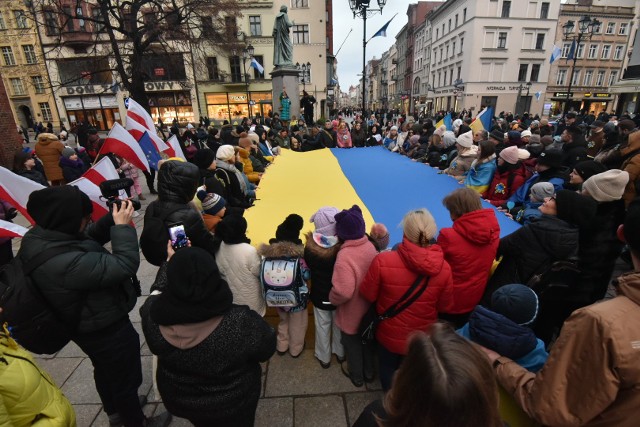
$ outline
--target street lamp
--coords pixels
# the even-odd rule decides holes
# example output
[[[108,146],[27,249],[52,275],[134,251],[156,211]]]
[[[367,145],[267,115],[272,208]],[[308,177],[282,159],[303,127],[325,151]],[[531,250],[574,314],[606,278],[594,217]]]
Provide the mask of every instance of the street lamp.
[[[573,53],[571,70],[563,113],[562,118],[564,118],[569,109],[569,104],[571,96],[571,91],[577,58],[577,52],[583,39],[587,40],[591,38],[596,28],[600,26],[601,22],[596,19],[585,15],[578,22],[578,35],[573,35],[575,28],[575,22],[572,20],[567,21],[563,26],[564,39],[572,42],[575,46],[575,50]]]
[[[387,0],[376,0],[379,8],[371,8],[370,5],[371,0],[349,0],[349,5],[353,13],[354,17],[361,17],[363,20],[363,48],[362,73],[363,77],[362,96],[362,112],[364,115],[366,104],[366,88],[364,84],[364,77],[366,74],[366,47],[367,43],[366,36],[366,21],[368,16],[372,16],[376,12],[380,12],[381,14]]]
[[[243,47],[242,54],[243,74],[244,78],[246,94],[249,119],[253,118],[252,115],[250,100],[249,83],[248,76],[246,72],[246,60],[252,58],[255,51],[253,46],[250,44],[244,48]],[[237,52],[234,48],[231,53],[235,56],[237,55]]]
[[[311,66],[310,62],[305,63],[307,64],[302,64],[296,63],[296,68],[298,69],[299,77],[299,82],[303,84],[303,91],[306,91],[306,84],[311,82],[310,81],[310,72]]]
[[[515,108],[514,109],[516,115],[519,115],[524,113],[524,111],[520,111],[521,109],[521,103],[522,99],[521,98],[522,90],[526,87],[527,91],[526,95],[527,99],[528,99],[531,87],[532,87],[532,82],[530,81],[526,83],[527,84],[522,83],[519,85]]]

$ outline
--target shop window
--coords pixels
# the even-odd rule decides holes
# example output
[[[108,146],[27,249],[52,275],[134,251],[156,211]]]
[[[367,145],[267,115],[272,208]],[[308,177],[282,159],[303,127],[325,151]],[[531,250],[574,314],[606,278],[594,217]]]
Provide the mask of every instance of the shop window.
[[[41,112],[43,121],[52,121],[53,117],[51,109],[48,102],[42,102],[38,104]]]

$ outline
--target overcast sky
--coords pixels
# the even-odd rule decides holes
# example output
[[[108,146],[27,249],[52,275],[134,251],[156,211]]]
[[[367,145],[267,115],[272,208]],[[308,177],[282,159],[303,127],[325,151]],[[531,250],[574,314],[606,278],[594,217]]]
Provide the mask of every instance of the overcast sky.
[[[338,65],[337,69],[341,90],[347,92],[350,85],[357,85],[359,78],[358,74],[362,74],[362,54],[363,22],[361,18],[354,18],[350,8],[348,0],[333,0],[333,13],[334,55],[346,37],[344,45],[337,55]],[[398,13],[387,29],[387,37],[375,37],[367,44],[366,55],[367,62],[374,57],[378,58],[393,45],[397,34],[407,22],[408,18],[406,13],[409,3],[417,3],[417,1],[393,0],[387,0],[381,16],[379,12],[367,19],[367,39],[377,32],[394,14]],[[376,0],[371,0],[371,6],[377,6]],[[354,30],[349,35],[350,29]]]

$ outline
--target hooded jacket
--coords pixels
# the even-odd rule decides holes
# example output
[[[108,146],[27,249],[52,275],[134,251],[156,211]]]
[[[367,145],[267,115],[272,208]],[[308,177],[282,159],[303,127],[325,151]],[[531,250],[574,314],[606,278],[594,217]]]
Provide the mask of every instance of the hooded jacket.
[[[63,179],[63,175],[61,167],[59,166],[59,162],[62,152],[65,147],[59,140],[46,139],[37,141],[35,147],[35,151],[39,159],[42,161],[47,179],[51,181],[58,181]]]
[[[587,143],[584,138],[584,137],[580,136],[570,143],[564,143],[562,147],[563,156],[562,165],[572,170],[577,163],[588,160],[587,151]]]
[[[457,331],[460,335],[515,361],[519,365],[532,372],[538,372],[547,360],[548,355],[543,341],[537,338],[531,328],[519,325],[506,317],[479,305],[474,310],[469,318],[469,322]]]
[[[493,209],[480,209],[463,215],[453,222],[453,227],[441,229],[437,240],[451,269],[453,280],[453,304],[447,311],[451,314],[461,314],[471,312],[480,300],[484,292],[491,268],[497,252],[500,241],[500,228],[495,213]]]
[[[444,170],[444,173],[456,177],[462,177],[466,175],[470,169],[473,162],[477,157],[478,146],[473,146],[463,152],[459,152],[457,156],[452,160],[448,168]]]
[[[169,161],[164,163],[158,172],[158,189],[159,197],[148,206],[145,215],[145,220],[150,217],[159,217],[169,210],[178,209],[167,216],[164,224],[180,223],[184,225],[186,233],[193,246],[203,248],[214,256],[215,248],[213,236],[209,233],[199,212],[188,204],[194,198],[200,179],[200,172],[196,166],[190,163],[177,161]]]
[[[508,198],[508,201],[512,201],[517,205],[521,205],[530,200],[530,190],[533,185],[539,182],[549,182],[553,184],[556,192],[564,188],[565,182],[569,182],[569,171],[565,168],[550,168],[540,173],[536,172]]]
[[[629,173],[629,182],[628,182],[623,195],[623,199],[627,207],[633,199],[640,195],[640,189],[636,188],[636,185],[640,177],[640,131],[636,131],[628,135],[628,144],[623,148],[620,151],[623,161],[621,169]]]
[[[612,427],[635,427],[638,423],[637,417],[640,406],[640,365],[638,361],[640,350],[637,344],[640,340],[640,273],[634,272],[619,277],[617,281],[618,296],[605,302],[597,303],[575,311],[564,324],[558,338],[551,349],[547,362],[539,373],[534,374],[505,358],[500,358],[496,371],[498,380],[508,393],[514,396],[519,405],[529,416],[543,425],[557,426]]]
[[[366,301],[376,303],[376,313],[382,314],[402,297],[420,275],[426,276],[429,285],[419,298],[403,311],[394,317],[384,320],[379,325],[375,335],[378,342],[391,352],[404,355],[407,351],[407,339],[411,332],[418,330],[426,330],[428,326],[437,321],[437,313],[448,311],[452,303],[452,275],[450,266],[445,260],[442,248],[437,245],[421,247],[404,238],[396,251],[382,252],[374,260],[360,286],[360,293]]]
[[[264,316],[266,309],[262,286],[259,279],[261,268],[261,260],[255,248],[248,243],[228,244],[222,242],[215,256],[217,266],[223,279],[227,282],[233,295],[233,302],[237,305],[246,305],[260,315]]]
[[[488,200],[493,206],[499,206],[503,203],[516,192],[516,190],[524,184],[527,178],[527,171],[524,164],[520,162],[519,166],[513,169],[501,172],[499,166],[495,172],[493,178],[487,190],[482,194],[482,198]]]
[[[332,278],[337,255],[340,248],[339,244],[329,248],[325,248],[317,244],[314,239],[312,231],[306,234],[306,242],[304,250],[304,258],[310,270],[311,288],[310,297],[314,307],[323,310],[335,310],[336,307],[331,304],[329,300],[329,294],[332,288]]]

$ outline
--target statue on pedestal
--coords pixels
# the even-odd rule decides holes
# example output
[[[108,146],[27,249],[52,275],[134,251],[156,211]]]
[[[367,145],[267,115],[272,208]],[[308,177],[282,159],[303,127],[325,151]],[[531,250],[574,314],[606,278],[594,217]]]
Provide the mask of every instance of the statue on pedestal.
[[[273,32],[274,42],[274,67],[293,67],[293,45],[290,36],[290,29],[294,24],[289,18],[287,13],[288,7],[284,5],[280,7],[280,11],[276,16]]]

